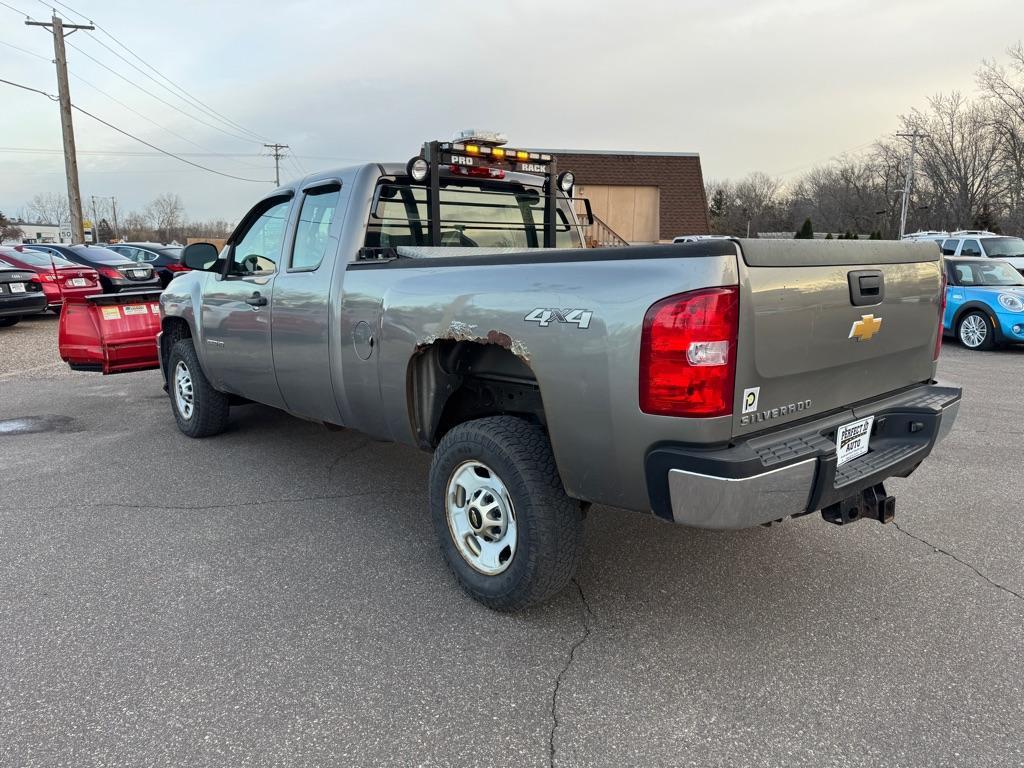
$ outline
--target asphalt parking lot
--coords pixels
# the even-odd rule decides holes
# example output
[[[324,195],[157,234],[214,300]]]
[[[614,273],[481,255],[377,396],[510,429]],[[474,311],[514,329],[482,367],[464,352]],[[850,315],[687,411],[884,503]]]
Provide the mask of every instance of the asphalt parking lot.
[[[40,316],[0,334],[0,766],[213,766],[349,765],[1012,766],[1024,765],[1024,600],[1020,388],[1024,349],[976,354],[947,343],[939,375],[967,387],[956,430],[916,475],[889,484],[898,497],[896,526],[864,522],[838,529],[813,516],[767,528],[725,533],[683,529],[625,512],[595,507],[588,518],[586,556],[575,586],[548,605],[514,616],[493,614],[462,595],[444,568],[425,507],[428,456],[345,432],[335,433],[259,406],[235,408],[227,435],[195,442],[178,434],[155,372],[108,377],[66,372],[55,353],[56,318]]]

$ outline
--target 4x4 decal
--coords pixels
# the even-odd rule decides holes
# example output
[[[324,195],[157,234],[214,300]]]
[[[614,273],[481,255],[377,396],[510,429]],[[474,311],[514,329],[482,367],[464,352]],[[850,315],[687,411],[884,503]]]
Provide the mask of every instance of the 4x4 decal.
[[[546,327],[552,322],[575,324],[581,329],[588,329],[594,312],[584,309],[561,309],[535,308],[523,319],[528,322],[536,322],[542,327]]]

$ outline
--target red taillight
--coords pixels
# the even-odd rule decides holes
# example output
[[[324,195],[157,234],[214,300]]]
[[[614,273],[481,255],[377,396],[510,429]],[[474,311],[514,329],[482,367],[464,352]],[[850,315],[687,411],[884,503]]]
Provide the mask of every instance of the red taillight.
[[[110,279],[119,280],[124,279],[124,275],[120,271],[115,268],[109,267],[101,267],[97,267],[97,272],[102,275]]]
[[[42,282],[56,282],[58,278],[54,275],[45,273],[39,273],[36,279]]]
[[[179,262],[170,262],[165,266],[169,271],[178,272],[190,271],[190,269]]]
[[[941,277],[941,292],[939,304],[938,323],[938,328],[933,357],[933,361],[939,360],[944,333],[944,318],[947,302],[947,279],[944,271]]]
[[[730,415],[733,409],[739,298],[736,285],[701,290],[675,295],[653,305],[645,315],[640,355],[640,408],[645,413],[674,416],[707,417]]]

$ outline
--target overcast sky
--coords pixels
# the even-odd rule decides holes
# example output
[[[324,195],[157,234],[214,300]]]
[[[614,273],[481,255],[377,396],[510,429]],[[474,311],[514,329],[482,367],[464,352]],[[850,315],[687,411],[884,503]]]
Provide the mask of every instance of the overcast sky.
[[[268,2],[69,0],[69,5],[94,21],[189,93],[249,132],[290,145],[298,166],[310,170],[365,160],[406,160],[428,139],[449,137],[461,127],[502,129],[513,143],[538,147],[700,152],[706,179],[737,176],[756,169],[788,178],[841,152],[857,150],[897,127],[897,116],[939,91],[975,92],[974,76],[983,58],[998,57],[1024,34],[1024,1],[1005,0],[775,0],[749,1],[542,0]],[[104,43],[146,69],[100,30],[74,34],[67,49],[74,103],[160,147],[229,174],[272,180],[272,160],[260,156],[262,142],[176,98],[98,44]],[[138,208],[164,190],[180,193],[190,219],[237,218],[272,185],[221,178],[165,157],[99,153],[152,152],[83,115],[74,115],[83,195],[117,195],[120,211]],[[13,215],[34,193],[65,190],[58,107],[44,97],[0,85],[0,210]],[[24,27],[17,14],[0,5],[0,40],[41,54],[45,61],[0,45],[0,77],[56,93],[51,40],[43,29]],[[4,0],[37,19],[49,17],[48,7],[39,0]],[[87,58],[86,52],[142,87],[136,88]],[[146,120],[85,84],[82,78],[150,120]],[[230,136],[190,118],[189,113],[240,137]],[[298,176],[297,166],[288,161],[281,176]]]

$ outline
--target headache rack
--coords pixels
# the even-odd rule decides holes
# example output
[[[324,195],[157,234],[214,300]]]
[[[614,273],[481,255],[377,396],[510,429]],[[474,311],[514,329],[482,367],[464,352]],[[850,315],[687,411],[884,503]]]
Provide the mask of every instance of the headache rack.
[[[409,160],[406,171],[412,183],[405,190],[423,188],[423,199],[413,194],[410,199],[399,200],[404,184],[381,184],[370,215],[375,223],[408,222],[415,235],[415,245],[441,247],[446,245],[442,233],[442,225],[454,227],[461,234],[464,229],[485,230],[524,230],[527,240],[538,240],[532,247],[556,248],[558,230],[564,231],[579,223],[564,215],[559,222],[558,204],[560,191],[570,206],[579,200],[571,196],[575,177],[571,172],[558,172],[557,159],[551,154],[527,150],[508,149],[492,142],[467,140],[433,141],[424,144],[420,154]],[[480,181],[480,189],[472,193],[477,199],[455,200],[449,195],[460,191],[457,184],[445,183],[446,205],[464,210],[462,216],[448,216],[442,222],[442,181]],[[486,188],[492,184],[504,182],[506,172],[526,173],[541,178],[539,187],[519,183],[522,192],[511,204],[508,192]],[[505,220],[500,216],[493,222],[471,216],[473,209],[502,211],[518,210],[523,216],[522,223]],[[394,258],[394,248],[382,247],[364,247],[358,256],[362,260]],[[390,217],[379,213],[382,202],[405,204],[405,217]],[[581,200],[588,222],[592,217],[589,201]],[[534,221],[534,211],[541,214],[540,221]],[[485,200],[493,195],[495,202]],[[418,209],[422,202],[424,211]]]

